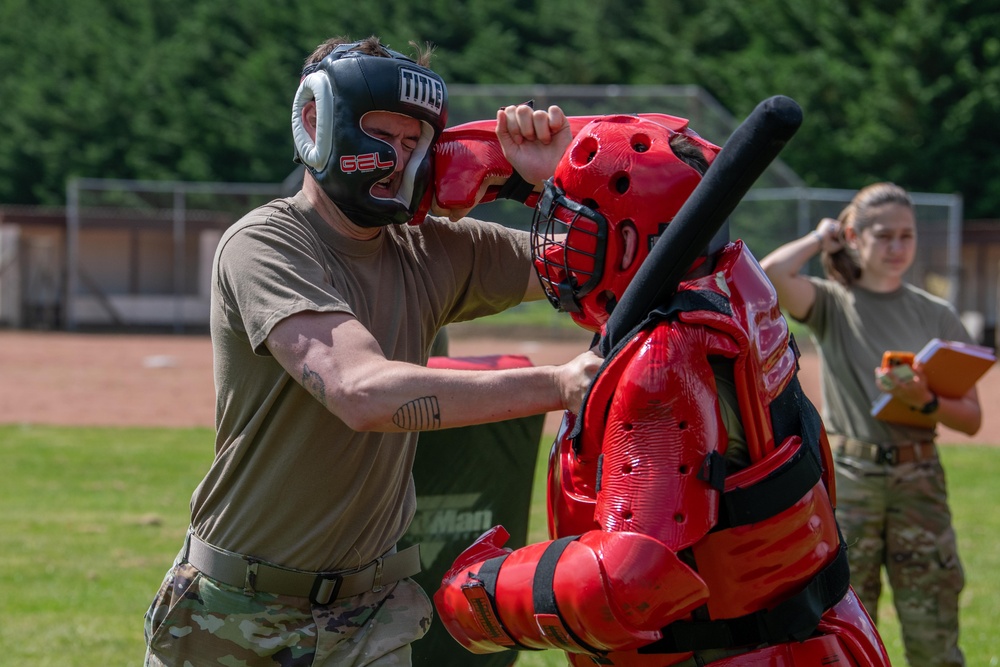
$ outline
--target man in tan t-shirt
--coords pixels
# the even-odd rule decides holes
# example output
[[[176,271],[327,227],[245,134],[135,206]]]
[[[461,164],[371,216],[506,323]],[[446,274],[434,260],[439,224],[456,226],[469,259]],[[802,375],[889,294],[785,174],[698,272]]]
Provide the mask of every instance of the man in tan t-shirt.
[[[567,364],[494,371],[469,371],[425,368],[435,335],[445,324],[491,314],[544,294],[533,277],[527,233],[463,217],[469,210],[431,208],[435,214],[416,226],[429,184],[432,150],[446,123],[447,99],[443,81],[426,66],[426,53],[414,61],[379,44],[375,37],[359,42],[328,40],[308,58],[292,110],[297,159],[307,167],[301,192],[253,210],[223,235],[213,265],[211,322],[217,395],[216,459],[191,499],[191,528],[181,552],[146,615],[147,665],[221,664],[270,665],[410,665],[410,643],[425,634],[432,614],[428,597],[410,578],[420,567],[415,551],[394,551],[415,510],[412,469],[418,431],[483,423],[561,409],[577,410],[601,359],[588,351]],[[570,138],[569,122],[556,106],[541,112],[520,104],[499,111],[496,138],[517,179],[485,175],[476,202],[491,186],[517,192],[522,200],[552,172]]]

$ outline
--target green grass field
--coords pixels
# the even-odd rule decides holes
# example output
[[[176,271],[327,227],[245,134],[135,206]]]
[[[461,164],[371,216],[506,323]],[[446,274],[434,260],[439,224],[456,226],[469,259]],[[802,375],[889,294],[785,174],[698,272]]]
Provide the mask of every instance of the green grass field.
[[[205,429],[125,429],[0,426],[0,452],[6,481],[0,489],[0,664],[42,667],[121,667],[142,665],[142,616],[180,544],[187,521],[188,500],[211,458],[212,433]],[[1000,503],[1000,449],[952,445],[943,449],[963,561],[968,581],[962,600],[962,644],[969,665],[1000,665],[1000,650],[995,639],[996,618],[1000,618],[1000,514],[994,510]],[[542,494],[549,437],[540,446],[531,522],[532,540],[545,539],[545,513]],[[891,605],[886,602],[880,628],[895,665],[905,665]],[[517,664],[526,667],[565,665],[562,654],[548,652],[523,655]]]

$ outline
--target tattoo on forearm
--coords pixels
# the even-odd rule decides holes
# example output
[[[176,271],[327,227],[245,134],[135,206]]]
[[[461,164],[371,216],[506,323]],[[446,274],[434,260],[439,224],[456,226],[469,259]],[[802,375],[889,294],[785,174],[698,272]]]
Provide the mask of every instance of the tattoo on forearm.
[[[320,374],[310,369],[307,364],[303,364],[303,369],[302,384],[316,399],[320,401],[322,405],[326,406],[326,399],[325,384]]]
[[[440,428],[441,424],[440,410],[437,398],[433,395],[416,399],[401,406],[393,416],[393,423],[397,426],[406,430],[415,431],[434,430]]]

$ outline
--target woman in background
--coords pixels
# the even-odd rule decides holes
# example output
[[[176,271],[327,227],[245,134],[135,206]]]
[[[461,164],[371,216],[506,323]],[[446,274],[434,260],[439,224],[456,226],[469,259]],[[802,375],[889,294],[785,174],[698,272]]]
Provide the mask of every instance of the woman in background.
[[[872,403],[885,391],[945,426],[972,435],[981,427],[981,410],[975,388],[959,399],[936,396],[928,386],[918,362],[911,377],[899,376],[879,368],[885,350],[917,351],[933,338],[973,342],[950,303],[906,282],[903,277],[914,261],[918,238],[912,201],[905,189],[891,183],[877,183],[861,189],[836,220],[825,217],[810,234],[783,245],[760,262],[777,291],[782,308],[808,328],[819,350],[822,378],[822,412],[835,458],[837,477],[837,516],[850,550],[851,583],[872,617],[876,618],[883,566],[892,588],[908,662],[912,667],[964,666],[964,657],[958,646],[958,597],[964,583],[947,497],[945,477],[935,445],[936,427],[922,428],[887,423],[869,416]],[[803,275],[802,268],[820,251],[826,279]]]

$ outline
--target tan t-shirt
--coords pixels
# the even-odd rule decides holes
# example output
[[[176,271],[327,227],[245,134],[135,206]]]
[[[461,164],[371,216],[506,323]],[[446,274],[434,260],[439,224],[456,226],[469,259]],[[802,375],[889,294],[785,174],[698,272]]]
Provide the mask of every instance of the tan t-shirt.
[[[856,286],[850,289],[834,281],[817,278],[809,278],[816,288],[816,301],[804,321],[817,344],[821,362],[822,410],[825,426],[830,433],[843,435],[872,443],[886,444],[907,440],[926,440],[934,437],[935,430],[894,425],[870,417],[871,404],[881,393],[875,384],[874,371],[880,365],[884,350],[917,352],[932,338],[972,342],[954,309],[948,302],[908,284],[890,293],[877,293]]]
[[[191,499],[192,524],[197,534],[214,545],[285,566],[312,571],[351,568],[369,562],[392,547],[404,533],[415,511],[415,492],[411,473],[417,433],[356,433],[314,399],[270,356],[265,341],[273,326],[293,313],[308,311],[351,313],[370,330],[389,359],[425,365],[436,333],[445,324],[499,312],[522,300],[530,267],[529,234],[470,219],[454,223],[431,217],[420,226],[387,226],[374,240],[360,241],[340,236],[316,213],[300,191],[295,197],[274,201],[249,213],[226,232],[217,250],[213,271],[211,322],[217,399],[216,459]]]

